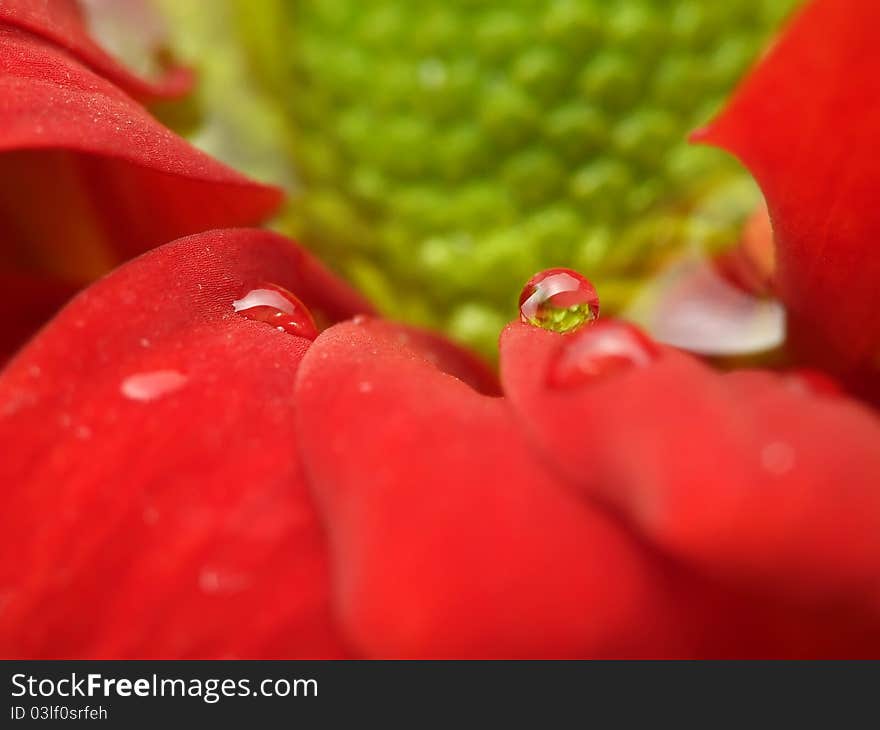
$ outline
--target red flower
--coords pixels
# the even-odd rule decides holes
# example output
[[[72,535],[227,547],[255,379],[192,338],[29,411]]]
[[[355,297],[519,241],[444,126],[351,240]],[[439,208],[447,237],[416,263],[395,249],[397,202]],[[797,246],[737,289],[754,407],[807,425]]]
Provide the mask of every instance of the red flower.
[[[880,232],[880,208],[877,204],[880,158],[874,151],[880,120],[880,59],[877,48],[877,28],[880,23],[880,5],[874,0],[817,0],[807,6],[757,70],[749,76],[724,113],[696,138],[726,147],[741,158],[759,181],[767,199],[777,239],[777,288],[788,309],[791,328],[802,350],[824,365],[847,375],[856,371],[874,393],[880,369],[880,309],[876,305],[876,291],[880,276],[880,258],[874,254]]]
[[[273,234],[243,231],[203,234],[169,244],[123,267],[76,298],[8,368],[0,382],[0,439],[9,446],[0,477],[8,487],[2,512],[4,605],[0,644],[6,656],[537,656],[870,654],[878,649],[873,600],[880,549],[877,526],[880,425],[872,414],[842,396],[813,393],[804,382],[753,373],[718,375],[684,355],[647,344],[619,323],[607,322],[571,335],[556,335],[524,324],[510,325],[501,342],[505,399],[480,393],[493,387],[483,371],[450,348],[378,320],[353,320],[328,328],[314,343],[236,314],[231,303],[269,282],[295,292],[325,322],[348,317],[368,307],[310,258]],[[546,378],[559,359],[574,351],[576,366],[618,345],[616,367],[552,388]],[[583,342],[611,340],[592,352]],[[827,440],[829,426],[847,448]]]
[[[304,252],[272,233],[241,230],[200,233],[148,252],[82,292],[0,374],[0,482],[5,486],[0,521],[0,655],[11,657],[340,657],[879,656],[880,648],[880,420],[875,412],[818,375],[740,371],[722,375],[682,352],[654,343],[628,324],[604,319],[564,335],[516,322],[501,337],[501,383],[470,356],[437,337],[370,317],[369,306]],[[863,283],[833,289],[842,271],[880,281],[870,262],[852,266],[849,257],[866,259],[872,210],[812,192],[810,177],[836,163],[866,187],[870,165],[830,138],[845,128],[820,94],[800,125],[786,115],[786,144],[796,151],[812,145],[810,160],[750,140],[741,120],[759,112],[748,92],[770,77],[779,88],[767,104],[785,109],[802,44],[830,25],[829,64],[848,58],[850,17],[857,32],[876,12],[861,0],[818,0],[762,65],[712,132],[743,149],[767,148],[749,160],[765,187],[779,236],[778,284],[798,323],[809,321],[800,293],[805,278],[839,294],[845,312],[859,311]],[[836,343],[849,371],[864,367],[868,334],[850,349],[816,325],[820,341]],[[824,220],[846,254],[839,262],[815,241],[813,220]],[[325,329],[311,342],[310,324],[305,306]],[[794,162],[798,177],[787,191],[780,181]],[[867,117],[875,111],[875,96],[860,97]],[[858,59],[878,72],[880,57]]]
[[[130,74],[101,51],[87,36],[73,0],[32,1],[17,0],[0,5],[0,202],[2,241],[0,245],[0,313],[18,322],[18,328],[0,329],[0,361],[75,290],[120,262],[173,238],[218,226],[254,224],[269,215],[280,200],[280,191],[256,184],[201,153],[157,123],[132,97],[146,100],[182,94],[189,85],[188,73],[174,70],[157,84],[149,84]]]

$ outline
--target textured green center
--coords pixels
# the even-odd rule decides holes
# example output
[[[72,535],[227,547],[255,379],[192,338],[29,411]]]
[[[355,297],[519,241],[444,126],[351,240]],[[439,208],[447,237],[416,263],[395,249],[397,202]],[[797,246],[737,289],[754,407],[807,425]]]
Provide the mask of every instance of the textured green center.
[[[797,0],[421,0],[296,0],[255,3],[239,0],[243,34],[264,88],[281,102],[297,183],[283,227],[346,275],[393,316],[440,328],[490,353],[501,326],[513,316],[519,287],[537,270],[565,265],[584,272],[598,287],[606,312],[624,304],[635,283],[685,247],[716,248],[732,241],[740,221],[756,200],[756,189],[733,161],[716,150],[689,147],[685,135],[708,120]]]

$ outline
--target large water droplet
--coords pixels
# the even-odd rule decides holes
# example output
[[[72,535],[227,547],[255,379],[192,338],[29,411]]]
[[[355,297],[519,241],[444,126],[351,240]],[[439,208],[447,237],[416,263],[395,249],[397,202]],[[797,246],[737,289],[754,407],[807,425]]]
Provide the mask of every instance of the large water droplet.
[[[548,374],[548,385],[559,388],[574,387],[607,375],[636,367],[646,367],[660,355],[659,347],[636,328],[624,322],[609,320],[595,323],[592,327],[580,331],[565,339],[551,364]]]
[[[281,331],[311,340],[317,338],[318,330],[314,320],[308,309],[294,294],[279,286],[272,284],[265,284],[258,288],[250,290],[240,299],[234,300],[232,304],[235,312],[248,319],[269,324]]]
[[[523,288],[519,301],[521,320],[526,323],[560,333],[569,332],[596,319],[599,312],[599,298],[593,285],[584,277],[573,270],[562,268],[555,268],[540,272],[531,278]]]
[[[144,402],[148,402],[180,389],[187,381],[187,376],[175,370],[159,370],[134,374],[124,379],[120,386],[121,393],[129,399]]]

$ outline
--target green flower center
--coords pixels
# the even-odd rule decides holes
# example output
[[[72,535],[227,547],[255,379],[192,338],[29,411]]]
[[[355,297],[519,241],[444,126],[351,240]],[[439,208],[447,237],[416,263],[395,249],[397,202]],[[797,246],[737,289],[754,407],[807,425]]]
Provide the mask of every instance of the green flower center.
[[[287,153],[297,180],[281,228],[322,255],[393,317],[442,329],[485,352],[494,352],[498,331],[510,319],[521,283],[538,270],[566,266],[586,273],[602,293],[604,310],[613,312],[628,301],[641,281],[684,250],[716,250],[735,241],[741,223],[759,198],[755,186],[733,160],[716,150],[688,146],[686,133],[708,121],[797,0],[744,0],[734,3],[665,0],[426,0],[417,4],[403,0],[295,0],[258,3],[238,0],[245,44],[263,90],[280,105]],[[560,328],[584,312],[557,312]]]

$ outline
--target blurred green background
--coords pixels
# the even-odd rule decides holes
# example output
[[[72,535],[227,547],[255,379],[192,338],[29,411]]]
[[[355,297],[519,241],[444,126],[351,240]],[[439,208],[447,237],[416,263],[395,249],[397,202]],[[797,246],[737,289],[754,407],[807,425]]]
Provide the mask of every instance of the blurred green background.
[[[291,195],[275,226],[311,248],[393,317],[445,330],[459,340],[491,355],[501,326],[515,316],[519,288],[536,270],[556,266],[574,267],[595,282],[606,313],[624,306],[643,282],[684,251],[713,251],[735,243],[741,223],[760,198],[753,183],[734,161],[718,150],[687,146],[686,133],[708,121],[796,4],[797,0],[369,0],[217,0],[210,2],[154,0],[165,19],[174,54],[198,68],[202,78],[195,100],[158,110],[162,118],[209,152],[256,177],[283,185]]]

